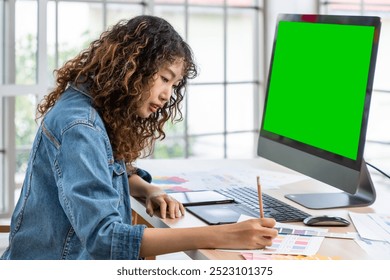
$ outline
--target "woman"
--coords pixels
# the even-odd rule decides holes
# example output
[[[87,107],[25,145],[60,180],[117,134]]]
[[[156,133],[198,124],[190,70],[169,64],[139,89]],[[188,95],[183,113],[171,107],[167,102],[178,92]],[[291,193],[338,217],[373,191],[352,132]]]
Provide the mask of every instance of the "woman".
[[[169,119],[182,119],[180,105],[188,79],[194,78],[197,74],[191,50],[169,23],[160,18],[151,16],[140,16],[127,21],[120,22],[104,33],[85,50],[57,71],[57,87],[38,105],[38,118],[43,117],[34,142],[20,198],[12,216],[9,246],[3,255],[2,259],[133,259],[179,251],[202,248],[261,248],[272,243],[272,239],[277,236],[274,219],[255,219],[236,224],[184,229],[147,228],[143,225],[131,225],[131,214],[130,195],[145,199],[147,211],[151,216],[158,207],[162,217],[177,218],[184,214],[184,206],[150,183],[152,178],[146,171],[133,167],[134,160],[151,152],[154,142],[165,137],[163,126]]]

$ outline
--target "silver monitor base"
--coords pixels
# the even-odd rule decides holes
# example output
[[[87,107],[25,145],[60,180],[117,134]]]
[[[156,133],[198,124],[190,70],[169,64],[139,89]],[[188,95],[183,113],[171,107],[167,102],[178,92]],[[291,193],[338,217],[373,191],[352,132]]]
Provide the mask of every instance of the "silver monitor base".
[[[360,177],[359,185],[355,194],[350,194],[345,192],[335,193],[318,193],[296,194],[291,194],[285,195],[285,197],[307,208],[312,209],[346,208],[349,207],[361,207],[370,205],[374,202],[376,198],[376,194],[375,189],[371,180],[365,161],[363,161],[361,170]]]

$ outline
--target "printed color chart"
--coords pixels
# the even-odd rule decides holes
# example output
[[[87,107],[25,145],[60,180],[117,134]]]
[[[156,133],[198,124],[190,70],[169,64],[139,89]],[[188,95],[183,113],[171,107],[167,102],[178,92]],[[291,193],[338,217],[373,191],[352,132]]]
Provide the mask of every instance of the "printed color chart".
[[[315,236],[322,237],[337,238],[354,239],[357,237],[357,233],[355,232],[341,233],[336,233],[323,231],[307,229],[282,228],[277,227],[274,229],[278,229],[279,234],[288,234],[304,236]]]
[[[273,240],[273,245],[262,250],[262,253],[271,254],[282,254],[303,255],[315,255],[319,249],[324,237],[303,236],[293,235],[280,235]]]

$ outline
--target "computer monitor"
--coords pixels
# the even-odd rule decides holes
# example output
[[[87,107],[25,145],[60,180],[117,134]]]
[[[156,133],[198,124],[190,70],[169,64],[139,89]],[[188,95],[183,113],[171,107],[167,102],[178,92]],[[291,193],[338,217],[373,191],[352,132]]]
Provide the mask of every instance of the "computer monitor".
[[[278,18],[266,89],[266,94],[258,145],[258,155],[337,188],[335,192],[323,193],[288,194],[286,197],[308,208],[319,209],[344,207],[365,206],[372,204],[376,197],[375,190],[363,156],[364,150],[377,51],[381,24],[379,17],[361,16],[282,14]]]

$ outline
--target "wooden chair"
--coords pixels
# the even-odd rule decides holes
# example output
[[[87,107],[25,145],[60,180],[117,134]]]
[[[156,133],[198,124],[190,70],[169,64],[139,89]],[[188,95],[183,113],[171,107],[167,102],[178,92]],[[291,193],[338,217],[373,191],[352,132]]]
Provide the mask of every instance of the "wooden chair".
[[[10,231],[10,226],[8,225],[0,225],[0,233],[5,233]]]

